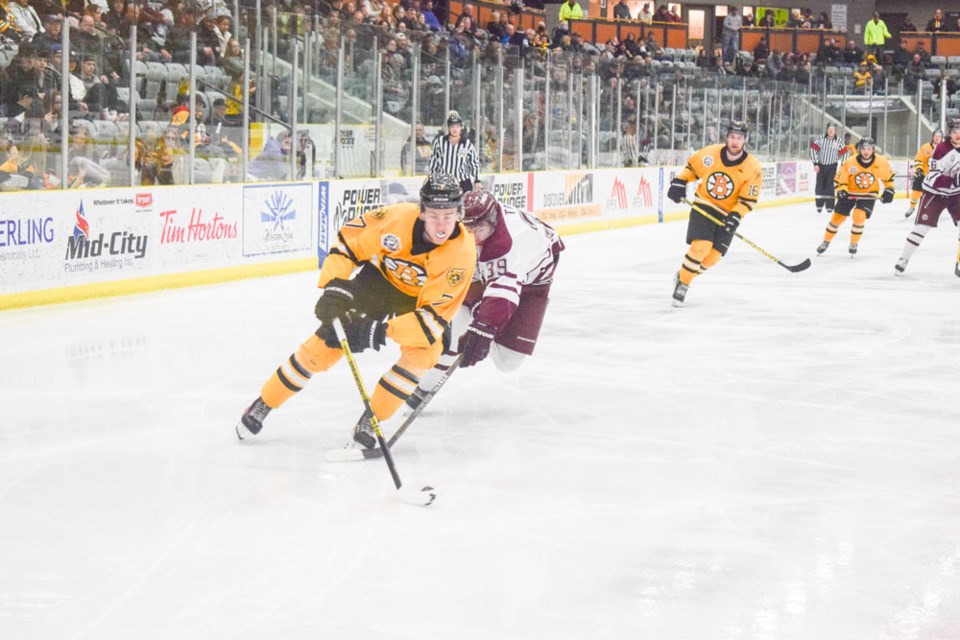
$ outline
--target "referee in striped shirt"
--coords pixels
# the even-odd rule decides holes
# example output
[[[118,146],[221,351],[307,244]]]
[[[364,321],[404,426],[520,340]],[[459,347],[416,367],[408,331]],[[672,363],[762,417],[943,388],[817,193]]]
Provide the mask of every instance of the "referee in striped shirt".
[[[463,121],[457,111],[450,111],[446,122],[448,130],[448,134],[438,136],[433,143],[431,160],[429,169],[430,175],[443,174],[453,175],[460,183],[463,192],[472,191],[479,185],[479,157],[476,147],[463,136]]]
[[[817,174],[815,192],[817,213],[821,213],[825,207],[828,213],[833,212],[835,203],[834,192],[834,180],[839,163],[846,157],[847,150],[842,140],[838,138],[835,124],[831,123],[827,125],[825,133],[817,138],[811,145],[810,151],[815,173]]]

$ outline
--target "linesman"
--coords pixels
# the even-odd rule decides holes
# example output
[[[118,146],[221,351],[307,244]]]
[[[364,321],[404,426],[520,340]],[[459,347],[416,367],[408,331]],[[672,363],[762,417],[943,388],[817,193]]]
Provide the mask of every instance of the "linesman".
[[[463,134],[463,121],[457,111],[450,111],[446,122],[448,130],[447,134],[437,136],[433,143],[432,152],[429,171],[431,175],[442,174],[454,176],[461,185],[463,192],[472,191],[480,186],[479,175],[479,156],[476,148]]]
[[[835,205],[834,192],[834,180],[838,165],[846,157],[847,151],[846,145],[837,135],[836,125],[831,123],[826,126],[825,133],[821,135],[812,142],[810,148],[810,153],[816,175],[816,184],[815,191],[817,212],[821,213],[825,207],[828,213],[832,213]]]

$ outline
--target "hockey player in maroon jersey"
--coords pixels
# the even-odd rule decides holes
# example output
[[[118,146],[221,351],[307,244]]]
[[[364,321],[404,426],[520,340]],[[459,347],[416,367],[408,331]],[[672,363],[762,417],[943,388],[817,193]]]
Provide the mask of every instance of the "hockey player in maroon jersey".
[[[452,325],[451,347],[444,353],[436,367],[423,376],[416,391],[406,402],[412,408],[416,408],[447,370],[458,354],[462,355],[460,367],[469,367],[477,364],[491,355],[496,366],[505,371],[516,369],[526,357],[533,353],[549,300],[549,292],[560,252],[564,249],[564,244],[555,230],[535,217],[511,206],[499,204],[489,191],[475,191],[464,194],[464,223],[474,236],[478,251],[478,266],[464,304],[455,316]]]
[[[929,231],[937,225],[942,212],[946,209],[955,224],[960,223],[960,119],[954,118],[949,122],[947,136],[935,149],[930,159],[929,170],[923,180],[921,196],[917,208],[914,227],[906,238],[902,254],[895,267],[895,275],[903,274],[910,259]],[[960,277],[960,253],[958,257],[955,273]]]

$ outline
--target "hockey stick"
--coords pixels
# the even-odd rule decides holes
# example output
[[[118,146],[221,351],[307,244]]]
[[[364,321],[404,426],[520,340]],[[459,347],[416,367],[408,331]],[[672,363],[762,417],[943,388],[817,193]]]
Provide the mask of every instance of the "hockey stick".
[[[390,438],[387,443],[387,448],[392,448],[399,438],[424,410],[428,404],[436,395],[460,364],[463,355],[458,355],[454,361],[429,392],[425,394],[421,402],[407,417],[394,434]],[[384,457],[384,451],[382,447],[371,449],[361,449],[349,448],[331,449],[324,454],[325,459],[331,462],[349,462]]]
[[[388,447],[387,448],[379,422],[372,408],[369,396],[367,392],[354,357],[351,350],[340,318],[333,318],[333,326],[342,351],[347,360],[377,440],[396,488],[404,501],[425,506],[431,504],[436,497],[432,487],[425,487],[419,491],[414,492],[402,490],[403,485]]]
[[[748,245],[762,254],[769,259],[791,272],[800,272],[812,266],[809,258],[798,264],[794,265],[789,265],[781,261],[775,256],[739,233],[734,231],[735,236]],[[695,211],[722,228],[725,224],[695,203],[685,198],[683,202],[689,205]]]
[[[956,276],[960,277],[960,245],[958,245],[958,250],[956,258],[955,273]]]

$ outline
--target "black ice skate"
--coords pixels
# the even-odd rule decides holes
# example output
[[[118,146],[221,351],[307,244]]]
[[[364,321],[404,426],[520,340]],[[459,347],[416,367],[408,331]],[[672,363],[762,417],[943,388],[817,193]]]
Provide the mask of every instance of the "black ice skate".
[[[827,241],[825,241],[820,244],[816,250],[818,256],[823,254],[828,248],[830,243]]]
[[[416,410],[423,402],[426,396],[426,392],[419,387],[417,387],[413,393],[405,400],[407,407],[412,411]]]
[[[913,215],[915,211],[915,207],[911,206],[904,214],[905,218],[909,218]]]
[[[365,411],[354,428],[353,435],[353,441],[367,449],[371,449],[376,448],[378,444],[374,430],[370,421],[371,414]]]
[[[898,276],[904,273],[908,262],[907,258],[900,258],[896,264],[894,268],[895,270],[894,275]]]
[[[857,253],[858,249],[858,245],[854,243],[851,243],[848,250],[851,258],[853,258]]]
[[[239,439],[242,440],[250,438],[258,434],[262,430],[264,420],[272,409],[264,403],[262,399],[258,397],[243,414],[240,421],[236,426],[236,432]]]
[[[680,307],[684,302],[689,286],[677,280],[673,294],[673,301],[672,303],[674,307]]]

